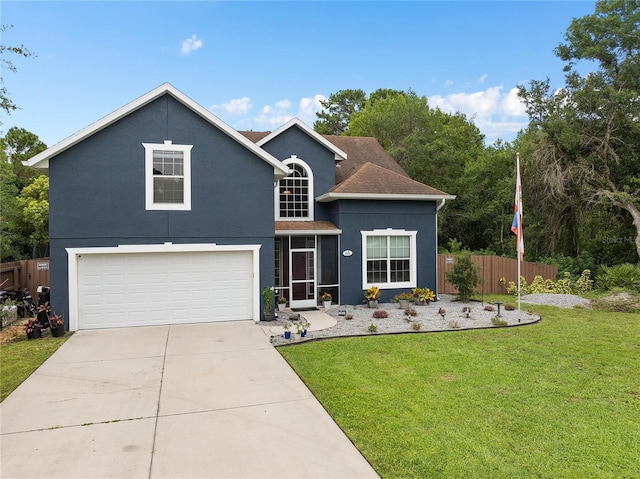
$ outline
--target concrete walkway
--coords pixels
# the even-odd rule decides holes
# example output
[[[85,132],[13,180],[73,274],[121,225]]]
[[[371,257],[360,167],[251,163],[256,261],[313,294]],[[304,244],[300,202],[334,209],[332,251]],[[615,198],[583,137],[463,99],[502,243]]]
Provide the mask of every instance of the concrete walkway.
[[[1,423],[1,474],[2,479],[17,478],[358,478],[379,477],[269,342],[269,334],[252,321],[84,331],[77,332],[48,360],[0,405]]]

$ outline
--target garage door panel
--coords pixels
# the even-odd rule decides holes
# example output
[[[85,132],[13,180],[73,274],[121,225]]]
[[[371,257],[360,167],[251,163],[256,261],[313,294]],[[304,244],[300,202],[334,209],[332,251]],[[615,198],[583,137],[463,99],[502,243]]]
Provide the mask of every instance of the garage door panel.
[[[199,252],[84,254],[78,257],[78,312],[80,329],[145,325],[253,319],[253,251],[233,252],[223,251]]]

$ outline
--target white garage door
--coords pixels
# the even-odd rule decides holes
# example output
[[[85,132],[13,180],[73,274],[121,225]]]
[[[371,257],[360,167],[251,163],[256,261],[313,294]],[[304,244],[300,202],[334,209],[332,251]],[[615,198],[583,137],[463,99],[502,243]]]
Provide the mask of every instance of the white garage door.
[[[78,329],[86,329],[253,319],[253,257],[251,251],[191,252],[82,254],[77,256],[78,318]]]

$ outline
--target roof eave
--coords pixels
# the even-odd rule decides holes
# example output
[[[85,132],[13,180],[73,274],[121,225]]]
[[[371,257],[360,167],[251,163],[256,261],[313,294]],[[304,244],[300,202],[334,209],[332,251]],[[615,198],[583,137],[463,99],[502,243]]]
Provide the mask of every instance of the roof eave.
[[[49,159],[61,153],[126,116],[150,103],[165,94],[169,94],[229,136],[240,143],[255,154],[273,166],[276,181],[288,175],[291,171],[277,159],[262,149],[225,123],[216,116],[168,83],[165,83],[109,114],[35,156],[23,163],[24,165],[44,172],[48,171]]]
[[[400,200],[409,201],[431,201],[452,200],[457,197],[454,195],[440,195],[418,194],[391,194],[369,193],[333,193],[329,192],[319,196],[315,199],[319,202],[330,202],[340,200],[387,200],[396,201]]]

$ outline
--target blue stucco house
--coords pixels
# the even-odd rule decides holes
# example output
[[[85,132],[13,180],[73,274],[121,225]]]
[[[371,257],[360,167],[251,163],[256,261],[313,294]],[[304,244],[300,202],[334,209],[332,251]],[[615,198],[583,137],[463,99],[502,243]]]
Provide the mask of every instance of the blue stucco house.
[[[30,159],[27,165],[50,175],[51,302],[66,315],[69,330],[197,322],[261,319],[261,289],[273,285],[294,309],[317,306],[322,291],[331,291],[335,303],[357,304],[363,301],[363,290],[374,284],[383,290],[383,302],[397,293],[418,286],[436,290],[437,212],[452,196],[411,179],[373,138],[322,136],[296,118],[270,133],[236,131],[171,85],[164,84]]]

